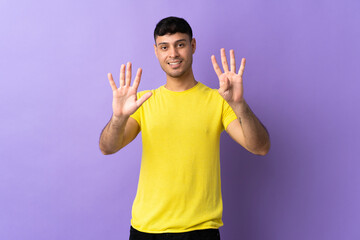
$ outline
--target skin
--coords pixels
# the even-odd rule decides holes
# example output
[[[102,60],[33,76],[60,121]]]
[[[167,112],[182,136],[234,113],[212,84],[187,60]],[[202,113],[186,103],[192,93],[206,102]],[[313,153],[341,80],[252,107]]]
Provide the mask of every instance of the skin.
[[[243,76],[246,60],[243,58],[238,72],[236,74],[236,67],[234,51],[230,49],[230,70],[226,57],[225,50],[221,48],[221,59],[223,70],[222,72],[214,55],[211,58],[214,69],[219,79],[219,93],[230,105],[238,118],[229,124],[226,130],[233,139],[249,151],[258,155],[265,155],[269,151],[270,143],[268,132],[248,106],[244,98],[243,81]],[[133,85],[131,87],[131,63],[127,63],[126,67],[122,65],[120,71],[120,82],[119,89],[116,85],[111,74],[108,74],[109,82],[113,92],[113,113],[112,117],[101,133],[99,145],[103,154],[111,154],[118,151],[129,143],[136,137],[140,130],[138,123],[130,117],[147,99],[151,97],[151,93],[146,93],[138,100],[136,96],[138,86],[140,82],[142,69],[138,69]],[[191,88],[195,86],[197,82],[194,77],[192,66],[193,55],[196,49],[196,39],[190,39],[188,35],[183,33],[175,33],[157,37],[154,47],[155,54],[159,61],[160,65],[166,74],[166,82],[165,87],[172,91],[183,91]]]
[[[119,88],[116,86],[111,73],[108,73],[109,82],[113,92],[113,100],[112,102],[113,114],[110,120],[101,133],[99,144],[101,152],[105,155],[115,153],[132,141],[136,137],[140,130],[137,122],[133,119],[129,117],[153,94],[150,92],[145,94],[139,99],[137,99],[137,90],[140,82],[142,70],[140,67],[138,70],[132,86],[131,85],[131,64],[129,61],[126,66],[126,74],[125,71],[125,64],[121,65],[120,72]]]
[[[242,57],[241,65],[237,74],[236,71],[235,55],[234,50],[230,50],[230,70],[227,60],[225,50],[223,47],[220,51],[223,72],[220,68],[214,55],[211,56],[213,67],[219,79],[220,88],[218,90],[219,94],[225,99],[232,108],[238,118],[238,121],[234,121],[229,124],[226,130],[233,139],[249,151],[258,155],[266,155],[270,148],[270,141],[268,132],[264,126],[251,110],[244,98],[243,79],[243,75],[246,63],[246,59]]]
[[[163,36],[158,36],[154,45],[155,54],[159,61],[161,67],[166,74],[166,82],[165,87],[170,90],[175,91],[183,91],[188,89],[196,85],[197,81],[195,80],[192,68],[193,56],[195,52],[196,48],[196,41],[194,38],[190,41],[189,35],[182,33],[176,33],[174,34],[167,34]],[[172,62],[175,65],[171,65]]]

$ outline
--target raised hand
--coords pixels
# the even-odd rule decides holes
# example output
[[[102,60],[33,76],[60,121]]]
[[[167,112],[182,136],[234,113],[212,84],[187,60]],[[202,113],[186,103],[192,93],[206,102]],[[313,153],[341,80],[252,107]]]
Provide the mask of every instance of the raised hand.
[[[123,117],[128,117],[136,111],[152,94],[151,92],[146,93],[139,99],[137,99],[137,90],[140,82],[142,71],[141,67],[138,69],[135,77],[133,85],[131,87],[131,75],[132,67],[129,61],[126,66],[122,63],[120,70],[120,85],[118,89],[114,81],[111,73],[108,73],[108,77],[111,87],[113,91],[113,100],[112,104],[113,112],[113,116],[118,118]],[[126,67],[126,73],[124,72]]]
[[[246,59],[242,57],[241,65],[239,69],[238,73],[236,73],[236,67],[234,50],[230,50],[230,70],[229,68],[224,48],[222,48],[220,52],[221,52],[221,60],[224,72],[222,72],[218,64],[214,55],[211,56],[213,67],[219,79],[219,83],[220,87],[218,91],[223,98],[230,104],[240,103],[244,101],[243,92],[243,74],[245,67]]]

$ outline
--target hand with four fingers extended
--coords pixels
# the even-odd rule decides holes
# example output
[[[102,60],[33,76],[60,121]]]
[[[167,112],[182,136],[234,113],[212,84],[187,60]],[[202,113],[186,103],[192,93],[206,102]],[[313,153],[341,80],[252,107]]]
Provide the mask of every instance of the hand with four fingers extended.
[[[118,89],[114,81],[111,73],[108,73],[108,77],[111,87],[113,91],[113,100],[112,104],[113,112],[113,117],[119,118],[128,117],[136,111],[152,94],[151,92],[146,93],[139,99],[137,99],[137,90],[140,82],[142,71],[141,67],[138,69],[135,77],[133,85],[131,87],[131,71],[132,71],[130,62],[128,62],[126,66],[122,63],[120,70],[120,85]],[[126,67],[126,73],[124,72]]]
[[[234,50],[230,50],[230,70],[229,68],[224,47],[221,50],[221,60],[224,72],[222,72],[218,64],[214,55],[211,56],[213,67],[219,79],[219,83],[220,87],[218,91],[220,94],[230,105],[244,102],[243,91],[243,74],[245,66],[246,60],[245,58],[242,58],[241,65],[237,74],[236,71],[236,67]]]

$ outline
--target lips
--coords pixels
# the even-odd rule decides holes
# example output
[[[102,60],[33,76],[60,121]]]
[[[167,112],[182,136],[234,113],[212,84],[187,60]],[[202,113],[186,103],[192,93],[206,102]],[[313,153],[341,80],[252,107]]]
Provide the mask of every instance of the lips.
[[[166,63],[169,65],[173,68],[175,68],[179,67],[182,62],[182,60],[177,60],[179,61],[173,61]]]

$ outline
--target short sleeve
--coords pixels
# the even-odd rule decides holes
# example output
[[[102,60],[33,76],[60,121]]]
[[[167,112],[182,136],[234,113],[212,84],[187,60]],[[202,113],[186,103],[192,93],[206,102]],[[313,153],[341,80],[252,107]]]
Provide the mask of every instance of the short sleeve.
[[[225,130],[232,121],[237,119],[237,117],[235,113],[228,103],[224,100],[223,101],[223,105],[222,118],[222,122]]]

